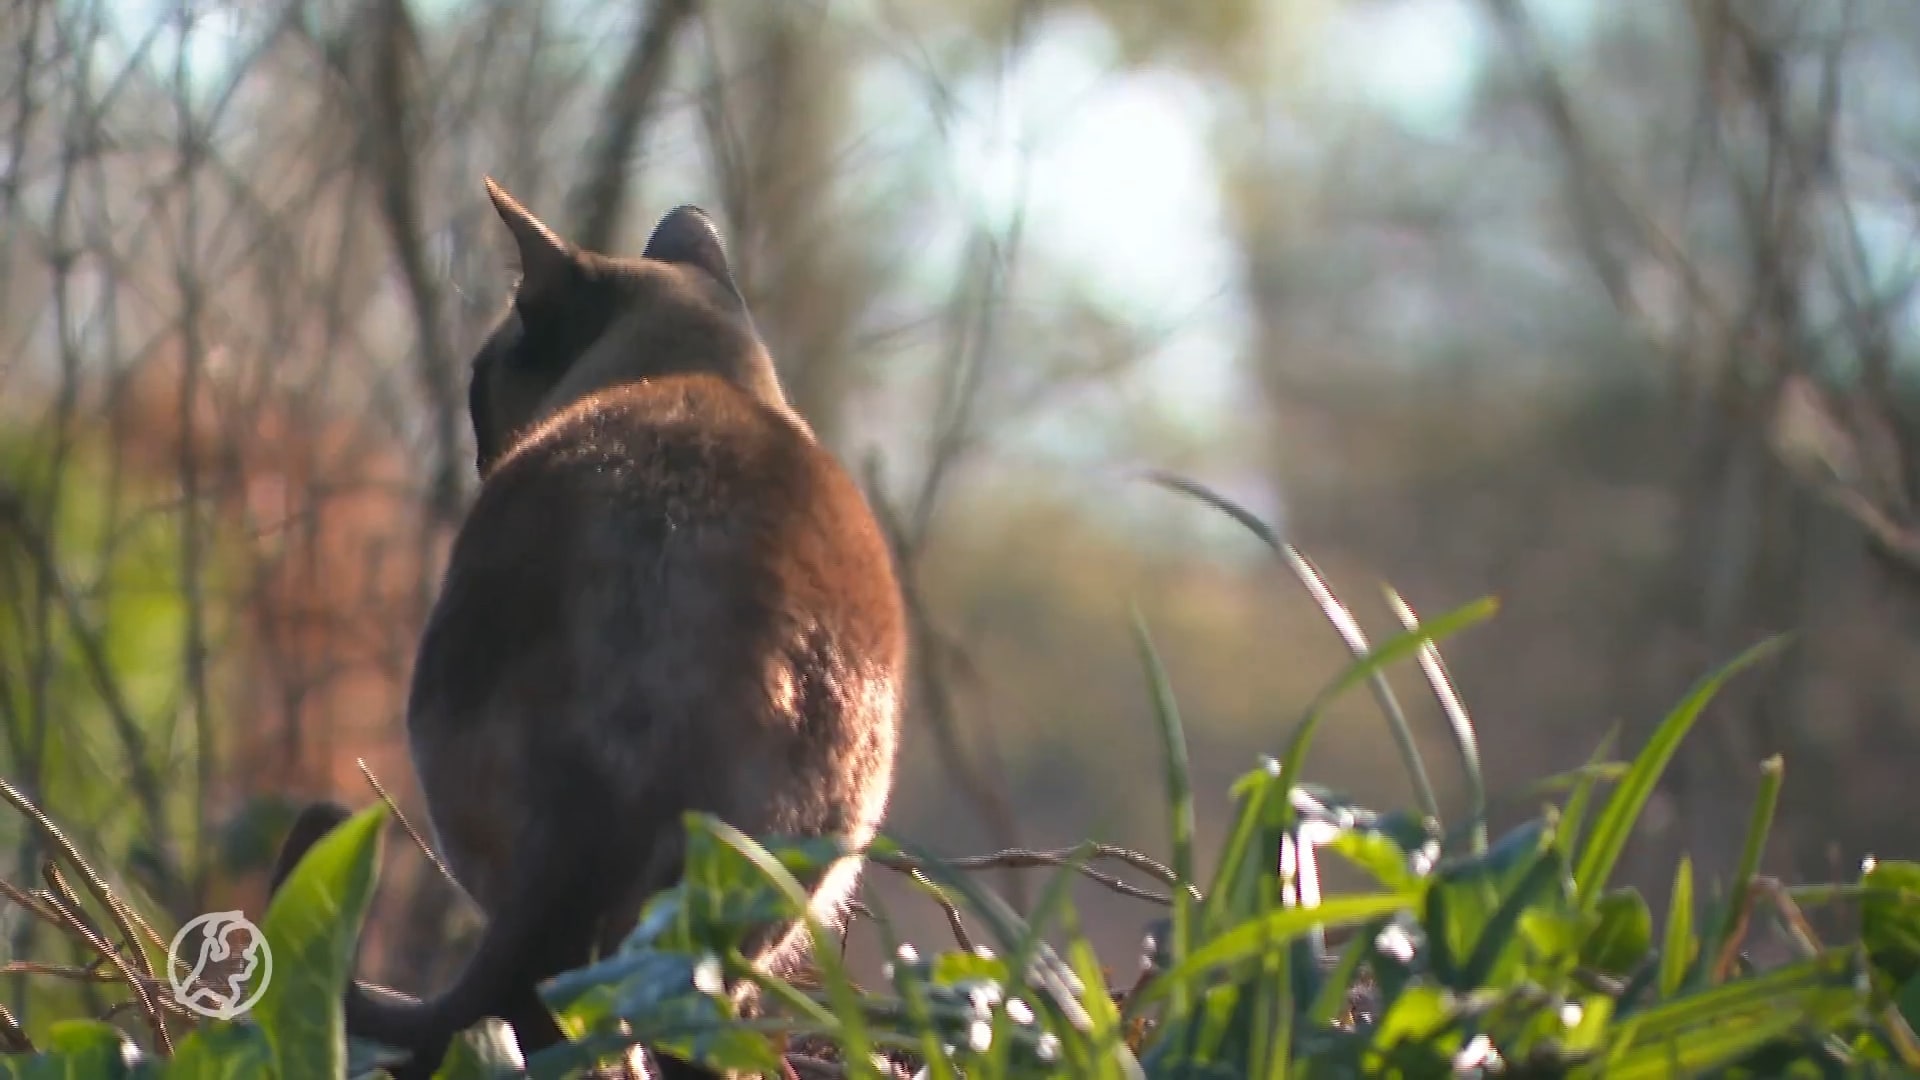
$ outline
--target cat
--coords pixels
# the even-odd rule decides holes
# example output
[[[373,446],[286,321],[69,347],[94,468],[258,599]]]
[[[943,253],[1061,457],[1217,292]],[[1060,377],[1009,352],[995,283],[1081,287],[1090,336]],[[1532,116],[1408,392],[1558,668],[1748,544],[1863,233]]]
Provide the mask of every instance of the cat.
[[[906,687],[907,626],[890,548],[861,490],[788,403],[708,215],[688,205],[665,214],[638,260],[576,250],[489,178],[485,189],[518,250],[521,277],[510,307],[473,361],[469,400],[481,487],[454,540],[442,587],[418,647],[407,708],[409,747],[439,846],[453,875],[488,917],[481,940],[450,989],[422,1001],[349,988],[347,1030],[412,1053],[401,1077],[429,1075],[454,1034],[491,1015],[507,1020],[527,1054],[564,1038],[534,986],[619,945],[648,899],[680,878],[686,811],[706,811],[751,836],[840,836],[856,849],[875,837],[890,798]],[[286,840],[273,887],[346,811],[326,802],[310,808]],[[850,857],[810,884],[815,912],[836,919],[850,897],[861,865]],[[771,970],[805,949],[805,927],[785,924],[755,935],[748,955]],[[707,1075],[662,1057],[666,1075]]]

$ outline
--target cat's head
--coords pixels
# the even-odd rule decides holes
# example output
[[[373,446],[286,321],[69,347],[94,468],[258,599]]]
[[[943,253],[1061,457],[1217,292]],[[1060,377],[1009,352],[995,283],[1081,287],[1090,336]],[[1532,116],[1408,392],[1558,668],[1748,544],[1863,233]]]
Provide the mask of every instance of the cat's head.
[[[521,276],[508,311],[473,358],[469,399],[481,475],[522,435],[551,414],[599,390],[653,376],[697,372],[721,376],[771,407],[789,412],[770,358],[756,332],[712,220],[698,207],[681,206],[662,217],[640,258],[620,258],[582,250],[563,239],[489,178],[485,189],[517,247]]]

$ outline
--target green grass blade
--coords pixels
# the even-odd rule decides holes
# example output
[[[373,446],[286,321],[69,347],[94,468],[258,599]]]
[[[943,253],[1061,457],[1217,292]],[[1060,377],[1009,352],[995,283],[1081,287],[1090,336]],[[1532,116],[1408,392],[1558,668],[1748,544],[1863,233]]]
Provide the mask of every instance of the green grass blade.
[[[1233,787],[1239,805],[1209,887],[1200,906],[1198,922],[1199,939],[1205,941],[1225,929],[1235,918],[1243,917],[1251,907],[1245,894],[1257,883],[1269,880],[1274,871],[1274,855],[1261,840],[1268,832],[1262,827],[1271,811],[1269,803],[1285,794],[1279,762],[1266,758],[1262,768],[1246,775]]]
[[[1850,1015],[1863,1015],[1867,997],[1857,975],[1854,950],[1834,950],[1828,953],[1655,1007],[1622,1023],[1605,1074],[1609,1079],[1698,1074],[1733,1061],[1769,1041],[1811,1023],[1813,1030],[1829,1030]]]
[[[1211,976],[1216,969],[1252,960],[1269,948],[1294,940],[1317,926],[1336,927],[1366,921],[1409,909],[1418,902],[1417,896],[1399,892],[1342,897],[1326,900],[1314,908],[1289,907],[1273,910],[1265,917],[1247,921],[1212,940],[1142,990],[1138,1000],[1140,1008],[1169,996],[1178,983],[1194,984]],[[1138,1012],[1130,1000],[1129,1012]]]
[[[1864,993],[1857,984],[1856,957],[1852,949],[1834,949],[1815,957],[1787,964],[1750,977],[1664,1003],[1631,1017],[1621,1035],[1635,1044],[1663,1042],[1693,1029],[1718,1025],[1756,1011],[1801,1008],[1822,991],[1838,989],[1853,997]]]
[[[1565,878],[1565,863],[1557,849],[1547,844],[1534,858],[1530,866],[1503,898],[1482,929],[1465,964],[1461,986],[1476,988],[1490,985],[1498,962],[1517,942],[1521,918],[1530,912],[1550,914],[1554,906],[1549,899],[1555,886]]]
[[[1307,750],[1327,707],[1342,694],[1396,662],[1414,654],[1427,642],[1440,640],[1488,619],[1497,611],[1497,603],[1490,597],[1469,603],[1422,625],[1417,630],[1404,631],[1388,638],[1372,651],[1353,662],[1311,702],[1305,715],[1297,726],[1282,760],[1282,779],[1290,787],[1298,783]]]
[[[1308,593],[1358,662],[1375,652],[1348,609],[1333,594],[1315,565],[1293,546],[1284,542],[1273,528],[1251,512],[1203,484],[1175,474],[1157,470],[1146,473],[1146,479],[1166,489],[1201,502],[1221,512],[1243,526],[1279,557],[1283,564]],[[1438,823],[1440,819],[1439,807],[1403,711],[1378,667],[1370,667],[1363,673],[1401,751],[1422,812]],[[1435,633],[1429,640],[1436,641],[1447,635]]]
[[[1419,665],[1447,719],[1467,787],[1471,852],[1482,855],[1488,847],[1487,794],[1476,733],[1470,716],[1454,685],[1437,646],[1430,641],[1419,650]],[[1412,630],[1419,625],[1418,617],[1400,594],[1390,586],[1383,588],[1387,602],[1405,629]]]
[[[1347,1012],[1352,985],[1361,963],[1369,951],[1374,941],[1387,925],[1387,920],[1376,920],[1375,922],[1358,928],[1323,983],[1319,994],[1311,1008],[1310,1016],[1314,1023],[1323,1026],[1334,1024]]]
[[[1270,1041],[1263,1041],[1264,1049],[1262,1055],[1266,1063],[1264,1074],[1268,1080],[1286,1080],[1291,1075],[1292,1059],[1292,1032],[1295,1015],[1291,991],[1292,983],[1292,949],[1279,949],[1277,970],[1267,985],[1273,988],[1273,1000],[1269,1001],[1267,992],[1261,995],[1261,1007],[1270,1010],[1266,1015],[1276,1018]]]
[[[1259,968],[1252,991],[1253,1029],[1252,1052],[1249,1065],[1258,1068],[1259,1074],[1269,1078],[1287,1076],[1291,1055],[1291,1022],[1294,1012],[1294,942],[1276,942],[1269,939],[1261,943]],[[1295,883],[1283,874],[1279,889],[1263,888],[1257,892],[1257,922],[1270,928],[1272,913],[1280,907]],[[1312,851],[1299,843],[1295,833],[1294,878],[1305,860],[1312,858]],[[1283,811],[1282,822],[1290,817],[1291,806],[1275,807]]]
[[[1690,857],[1683,855],[1680,860],[1671,891],[1667,925],[1661,954],[1658,985],[1661,997],[1666,1000],[1679,993],[1697,951],[1697,943],[1692,931],[1693,901],[1692,867]]]
[[[1616,775],[1604,774],[1600,766],[1607,761],[1619,736],[1619,727],[1617,723],[1601,741],[1574,781],[1573,788],[1561,813],[1556,830],[1556,845],[1572,860],[1576,855],[1581,832],[1585,825],[1587,810],[1594,790],[1601,779],[1618,780],[1625,776],[1631,767],[1623,764]]]
[[[698,826],[748,860],[782,892],[793,909],[801,912],[812,942],[812,956],[839,1024],[836,1034],[850,1060],[863,1063],[871,1060],[872,1046],[865,1022],[863,1007],[840,955],[838,939],[811,910],[807,892],[784,864],[753,839],[717,818],[701,815],[696,819]]]
[[[1575,874],[1580,905],[1590,908],[1604,891],[1607,882],[1646,803],[1677,748],[1717,691],[1735,674],[1777,650],[1787,639],[1777,636],[1751,648],[1712,675],[1702,680],[1662,722],[1645,748],[1641,751],[1595,822],[1593,833],[1580,856]]]
[[[1172,956],[1176,964],[1186,956],[1192,947],[1192,901],[1188,888],[1194,881],[1193,855],[1194,813],[1187,745],[1177,705],[1167,674],[1153,645],[1143,617],[1136,607],[1133,612],[1133,631],[1152,694],[1156,724],[1161,737],[1172,850],[1172,862],[1177,880],[1172,890]],[[1188,1003],[1177,997],[1176,1011],[1184,1012]]]
[[[1498,603],[1493,597],[1484,597],[1463,605],[1421,625],[1415,630],[1404,631],[1388,637],[1364,656],[1357,658],[1315,701],[1322,708],[1354,686],[1395,663],[1416,654],[1427,643],[1441,641],[1492,617],[1498,611]]]
[[[1707,944],[1707,955],[1717,956],[1721,945],[1737,932],[1742,913],[1747,908],[1747,894],[1758,871],[1777,806],[1783,779],[1783,759],[1777,753],[1760,765],[1760,784],[1726,910],[1715,936]]]
[[[1003,953],[1016,951],[1028,937],[1028,925],[1002,897],[978,884],[943,861],[913,846],[876,841],[875,851],[896,850],[913,855],[929,878],[942,887],[959,895],[974,914],[979,915],[993,934]],[[1041,975],[1035,991],[1047,995],[1051,1005],[1077,1026],[1086,1026],[1091,995],[1069,992],[1060,976],[1068,966],[1041,943],[1034,945],[1036,956],[1032,969]],[[1069,904],[1062,910],[1062,918],[1071,921],[1072,909]]]
[[[1071,910],[1071,889],[1080,869],[1090,858],[1096,845],[1091,841],[1085,841],[1050,874],[1043,888],[1038,902],[1027,920],[1026,932],[1008,957],[1007,970],[1015,980],[1028,970],[1039,951],[1049,927],[1057,918],[1065,922]],[[1007,1049],[1011,1042],[1009,1027],[1013,1023],[1004,1007],[994,1011],[992,1052],[986,1071],[986,1075],[1002,1075],[1006,1066]]]
[[[1400,753],[1421,812],[1436,823],[1441,821],[1440,807],[1410,725],[1395,695],[1378,666],[1367,670],[1365,678]],[[1317,567],[1303,553],[1287,544],[1279,551],[1283,561],[1358,661],[1375,651],[1349,610],[1334,594]],[[1430,638],[1421,645],[1432,644]]]
[[[1509,797],[1515,801],[1531,801],[1564,792],[1573,793],[1584,784],[1589,786],[1602,782],[1616,782],[1625,775],[1629,767],[1625,762],[1599,760],[1530,783],[1515,796]]]
[[[1067,939],[1065,944],[1069,967],[1084,986],[1085,1033],[1097,1055],[1097,1072],[1093,1080],[1116,1076],[1131,1080],[1144,1080],[1144,1071],[1130,1048],[1124,1043],[1123,1016],[1113,1000],[1094,950],[1082,931],[1076,911],[1069,905],[1062,910],[1062,920]]]

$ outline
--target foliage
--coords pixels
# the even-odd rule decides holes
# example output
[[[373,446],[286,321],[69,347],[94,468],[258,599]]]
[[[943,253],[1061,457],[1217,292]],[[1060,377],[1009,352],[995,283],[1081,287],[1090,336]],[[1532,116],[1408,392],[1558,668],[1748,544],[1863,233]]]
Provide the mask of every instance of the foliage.
[[[1165,797],[1176,840],[1170,915],[1150,938],[1143,977],[1120,992],[1082,934],[1066,886],[1092,849],[1060,866],[1026,917],[952,865],[881,839],[865,853],[876,861],[919,866],[956,919],[985,930],[986,943],[930,954],[894,941],[883,987],[855,987],[829,929],[809,914],[801,881],[849,853],[830,841],[758,842],[707,816],[690,815],[684,880],[655,898],[617,954],[546,983],[542,994],[575,1039],[522,1062],[490,1024],[455,1042],[440,1077],[574,1076],[643,1043],[718,1067],[754,1073],[776,1069],[779,1044],[835,1047],[847,1077],[897,1076],[892,1059],[912,1054],[930,1078],[1416,1077],[1442,1075],[1658,1076],[1907,1075],[1920,1067],[1912,1026],[1920,1016],[1920,864],[1872,862],[1856,883],[1793,891],[1756,875],[1782,770],[1769,761],[1736,881],[1712,918],[1697,912],[1691,862],[1680,862],[1663,928],[1637,890],[1611,886],[1612,871],[1672,755],[1724,681],[1771,650],[1764,644],[1697,685],[1630,763],[1603,760],[1535,787],[1562,797],[1487,844],[1472,821],[1448,830],[1434,817],[1375,813],[1301,780],[1315,730],[1332,698],[1490,614],[1480,602],[1365,648],[1297,720],[1282,759],[1264,761],[1230,788],[1236,813],[1209,881],[1199,882],[1186,821],[1192,800],[1174,694],[1142,621],[1136,631],[1166,749]],[[344,1039],[340,998],[378,864],[379,810],[337,828],[299,867],[271,907],[264,932],[282,960],[271,991],[251,1018],[192,1031],[168,1058],[134,1053],[126,1036],[102,1022],[60,1024],[41,1053],[0,1058],[10,1077],[223,1077],[374,1072],[380,1050]],[[739,945],[768,919],[805,919],[816,944],[817,981],[775,978],[750,967]],[[1859,939],[1823,945],[1798,913],[1801,900],[1859,899]],[[1787,923],[1794,959],[1759,969],[1743,955],[1761,909]],[[1353,892],[1320,894],[1305,872],[1323,853],[1353,865],[1371,881]],[[744,1019],[728,985],[756,984],[764,1012]],[[1280,852],[1303,845],[1291,875]]]
[[[117,469],[97,429],[77,424],[58,452],[48,452],[22,432],[0,433],[0,592],[8,601],[0,615],[0,770],[91,853],[123,870],[120,879],[157,905],[175,904],[206,864],[197,818],[207,793],[189,782],[179,763],[218,760],[220,747],[199,741],[207,732],[190,723],[178,660],[189,651],[189,590],[184,587],[180,513],[162,510],[122,518],[123,505],[153,498],[156,484]],[[84,986],[68,980],[13,981],[14,1004],[65,1016],[89,1000]],[[0,827],[15,867],[28,874],[45,854],[33,827],[19,833]],[[5,923],[10,945],[28,955],[45,936],[39,922]],[[203,570],[202,589],[219,589],[225,581],[217,566]]]

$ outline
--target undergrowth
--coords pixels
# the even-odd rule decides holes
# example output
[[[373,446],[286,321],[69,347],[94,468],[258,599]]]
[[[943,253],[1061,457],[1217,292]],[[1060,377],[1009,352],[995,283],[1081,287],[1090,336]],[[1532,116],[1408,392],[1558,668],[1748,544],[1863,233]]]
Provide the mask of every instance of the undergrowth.
[[[832,928],[813,923],[815,969],[807,979],[775,979],[752,971],[737,947],[749,929],[771,918],[805,917],[802,880],[845,852],[829,842],[758,842],[709,817],[690,817],[685,879],[653,901],[618,954],[548,982],[542,992],[574,1040],[522,1060],[499,1024],[483,1024],[456,1041],[438,1075],[448,1079],[587,1076],[642,1043],[745,1074],[946,1080],[1487,1076],[1584,1077],[1920,1075],[1920,864],[1871,860],[1854,881],[1792,887],[1757,875],[1783,774],[1778,758],[1762,764],[1760,791],[1733,880],[1702,887],[1685,857],[1674,869],[1665,925],[1657,927],[1643,895],[1613,882],[1616,865],[1671,757],[1722,683],[1774,647],[1765,642],[1696,685],[1629,761],[1612,760],[1610,737],[1586,766],[1501,798],[1502,805],[1541,803],[1539,815],[1490,839],[1476,737],[1434,643],[1493,614],[1489,600],[1423,622],[1389,590],[1405,630],[1372,644],[1307,560],[1246,512],[1196,484],[1164,475],[1155,479],[1232,515],[1260,536],[1327,615],[1355,658],[1295,719],[1285,744],[1232,785],[1235,816],[1209,876],[1201,881],[1180,713],[1143,621],[1134,627],[1164,750],[1170,865],[1097,845],[1029,861],[1056,864],[1038,902],[1023,915],[969,876],[973,868],[880,840],[865,855],[914,876],[945,908],[962,946],[927,954],[891,939],[884,911],[871,914],[892,955],[879,986],[854,985]],[[258,1006],[236,1021],[199,1021],[171,996],[163,942],[59,839],[43,891],[8,886],[9,900],[91,942],[101,959],[89,971],[123,991],[112,1018],[60,1021],[39,1047],[0,1009],[0,1073],[16,1077],[334,1077],[375,1073],[382,1049],[344,1038],[341,997],[374,883],[385,808],[375,806],[337,829],[310,853],[268,910],[262,927],[275,964]],[[1410,778],[1414,808],[1379,814],[1302,780],[1317,727],[1334,698],[1364,683],[1382,707]],[[1166,904],[1138,979],[1115,988],[1083,935],[1067,889],[1076,874],[1115,883]],[[1416,661],[1443,705],[1470,797],[1465,819],[1444,823],[1422,759],[1382,669]],[[1812,904],[1849,904],[1859,912],[1845,941],[1823,942],[1802,911]],[[1371,883],[1355,892],[1320,891],[1318,867],[1329,858],[1356,866]],[[759,982],[765,1015],[743,1020],[719,989],[735,977]],[[1159,895],[1094,868],[1117,857],[1166,886]],[[9,787],[5,793],[52,838],[59,832]],[[63,864],[83,877],[86,899],[64,885]]]

